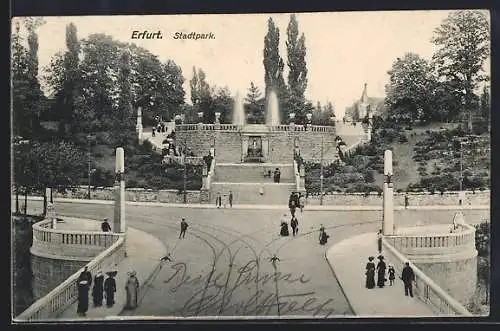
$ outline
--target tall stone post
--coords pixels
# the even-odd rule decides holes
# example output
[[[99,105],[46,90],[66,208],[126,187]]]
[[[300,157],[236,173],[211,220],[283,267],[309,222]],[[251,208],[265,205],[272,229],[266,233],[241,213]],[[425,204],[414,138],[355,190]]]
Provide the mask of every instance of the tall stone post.
[[[393,187],[392,178],[393,174],[392,159],[392,151],[386,149],[384,156],[384,177],[383,200],[383,235],[391,235],[395,234],[394,214],[393,191]]]
[[[142,144],[143,140],[143,134],[142,115],[142,108],[138,106],[137,115],[136,132],[138,136],[139,143]]]
[[[113,231],[116,233],[126,233],[125,207],[125,190],[124,167],[124,149],[120,147],[116,149],[115,178],[115,183],[114,187],[115,193],[115,207],[114,214]]]

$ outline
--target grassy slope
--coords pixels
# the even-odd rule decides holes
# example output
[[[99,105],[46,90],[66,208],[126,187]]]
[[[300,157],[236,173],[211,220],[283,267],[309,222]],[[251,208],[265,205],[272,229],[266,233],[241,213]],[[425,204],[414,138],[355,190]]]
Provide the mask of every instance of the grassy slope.
[[[393,158],[397,163],[394,167],[394,180],[395,190],[400,189],[405,190],[409,183],[417,183],[420,179],[420,176],[417,170],[419,166],[418,163],[413,160],[414,153],[414,148],[417,142],[422,141],[428,138],[427,130],[434,131],[439,131],[441,126],[442,127],[449,129],[455,128],[456,124],[442,123],[434,123],[426,126],[414,128],[411,130],[406,130],[405,133],[408,139],[408,142],[402,143],[396,142],[392,144]],[[383,175],[377,173],[376,177],[376,184],[381,186],[383,182]]]

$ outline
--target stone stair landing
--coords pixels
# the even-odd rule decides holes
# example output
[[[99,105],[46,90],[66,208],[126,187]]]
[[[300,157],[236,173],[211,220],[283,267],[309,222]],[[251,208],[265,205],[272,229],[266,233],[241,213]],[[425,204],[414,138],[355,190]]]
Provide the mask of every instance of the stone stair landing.
[[[263,183],[264,191],[263,195],[259,194],[260,183],[236,182],[231,183],[229,182],[216,182],[211,185],[210,203],[215,204],[215,200],[218,192],[222,195],[227,194],[231,190],[233,194],[233,204],[279,205],[287,205],[290,193],[296,189],[295,183],[275,183],[273,182]]]
[[[280,164],[262,163],[258,164],[252,163],[216,163],[215,175],[214,182],[235,183],[243,182],[248,183],[273,183],[273,179],[272,174],[275,168],[279,168],[281,172],[281,183],[295,183],[295,177],[292,164]],[[264,172],[270,170],[271,170],[271,177],[264,177]]]

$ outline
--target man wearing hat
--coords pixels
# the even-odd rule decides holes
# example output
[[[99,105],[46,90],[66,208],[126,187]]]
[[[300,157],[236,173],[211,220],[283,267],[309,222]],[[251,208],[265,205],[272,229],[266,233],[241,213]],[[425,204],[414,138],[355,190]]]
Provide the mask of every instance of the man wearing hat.
[[[111,227],[109,223],[108,224],[108,219],[106,218],[105,217],[101,225],[101,228],[103,232],[111,232]]]
[[[401,279],[403,280],[405,292],[405,296],[411,295],[409,296],[413,298],[412,283],[414,280],[415,282],[415,276],[413,270],[410,266],[409,262],[405,262],[405,266],[402,271],[402,274]]]
[[[179,239],[180,239],[182,235],[182,238],[186,237],[185,236],[185,234],[188,227],[188,223],[185,220],[185,218],[182,218],[181,223],[181,230],[179,235]]]

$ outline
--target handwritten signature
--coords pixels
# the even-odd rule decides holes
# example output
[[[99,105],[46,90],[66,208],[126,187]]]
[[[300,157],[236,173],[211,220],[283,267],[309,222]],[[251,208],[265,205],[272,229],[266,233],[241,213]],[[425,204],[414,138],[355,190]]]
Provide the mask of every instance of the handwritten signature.
[[[258,264],[257,260],[251,260],[245,265],[236,270],[233,282],[229,282],[229,275],[221,272],[217,273],[213,270],[207,274],[193,277],[188,274],[187,265],[183,262],[178,262],[170,266],[176,272],[168,279],[163,282],[171,285],[170,292],[174,293],[185,287],[194,288],[201,286],[185,303],[180,313],[185,316],[189,315],[213,312],[215,308],[219,314],[230,312],[235,315],[253,314],[258,315],[268,315],[272,311],[278,309],[281,315],[292,315],[306,312],[315,317],[325,312],[325,318],[332,314],[333,310],[326,307],[335,300],[331,299],[322,302],[316,297],[314,291],[306,291],[301,293],[285,294],[279,294],[275,291],[268,293],[260,287],[267,284],[293,284],[297,286],[309,283],[310,279],[303,274],[295,278],[291,273],[283,273],[279,272],[267,273],[258,272]],[[244,300],[233,303],[234,292],[239,288],[256,286],[252,295]]]

